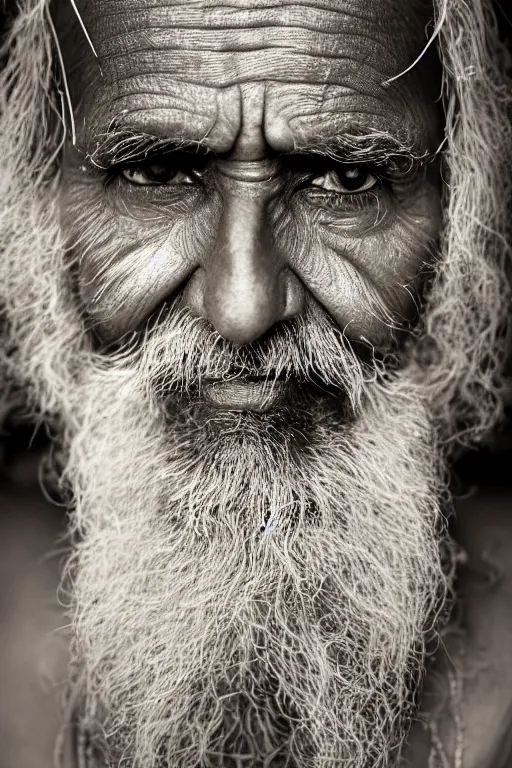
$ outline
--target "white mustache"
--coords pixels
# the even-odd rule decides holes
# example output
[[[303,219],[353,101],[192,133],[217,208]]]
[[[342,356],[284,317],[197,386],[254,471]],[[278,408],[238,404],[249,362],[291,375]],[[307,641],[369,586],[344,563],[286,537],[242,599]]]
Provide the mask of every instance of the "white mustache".
[[[366,360],[356,351],[345,335],[324,312],[314,305],[310,305],[302,316],[279,326],[261,342],[239,347],[226,341],[210,328],[205,321],[191,316],[188,311],[180,308],[178,299],[167,313],[165,318],[142,336],[134,336],[106,360],[106,364],[126,370],[137,366],[143,372],[151,389],[160,397],[170,394],[195,394],[210,381],[234,382],[254,379],[267,382],[270,388],[283,380],[334,394],[347,395],[354,409],[359,405],[363,389],[384,372],[370,348]]]

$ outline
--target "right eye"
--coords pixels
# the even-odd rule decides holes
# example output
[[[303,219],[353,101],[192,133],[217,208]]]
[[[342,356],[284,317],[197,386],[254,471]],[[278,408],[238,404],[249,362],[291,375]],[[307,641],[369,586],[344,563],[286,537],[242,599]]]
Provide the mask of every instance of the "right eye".
[[[173,186],[194,184],[197,180],[197,175],[194,171],[180,167],[180,164],[175,162],[155,159],[147,161],[138,165],[130,165],[120,169],[119,175],[129,183],[136,186]]]

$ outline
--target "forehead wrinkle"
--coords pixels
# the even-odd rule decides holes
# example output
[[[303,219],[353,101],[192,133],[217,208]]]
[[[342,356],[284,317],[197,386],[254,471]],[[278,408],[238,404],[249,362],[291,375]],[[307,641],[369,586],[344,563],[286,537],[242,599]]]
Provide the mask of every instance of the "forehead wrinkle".
[[[116,69],[119,61],[123,67],[127,66],[133,71],[154,71],[157,66],[167,65],[166,70],[178,79],[183,79],[177,66],[184,55],[192,57],[200,67],[204,63],[199,59],[203,55],[220,63],[224,59],[229,66],[230,58],[238,55],[242,65],[247,54],[266,56],[279,52],[290,55],[291,67],[299,57],[320,61],[350,61],[359,62],[364,59],[367,68],[375,72],[377,82],[381,82],[386,75],[396,70],[398,66],[396,61],[387,61],[385,67],[382,53],[387,50],[387,46],[377,43],[373,44],[372,54],[376,59],[380,48],[379,66],[374,66],[367,57],[369,37],[365,36],[348,35],[344,37],[343,51],[335,49],[341,40],[335,35],[327,43],[323,40],[293,39],[285,40],[280,30],[273,29],[270,37],[262,30],[258,40],[250,34],[244,35],[244,41],[230,39],[226,41],[214,40],[181,40],[179,45],[171,46],[167,35],[163,33],[161,42],[148,44],[144,39],[141,44],[127,48],[117,45],[108,46],[108,50],[100,50],[100,66],[108,65]],[[85,66],[88,59],[83,59],[77,66]],[[312,62],[313,71],[318,66]],[[267,78],[272,79],[272,73],[268,73]]]
[[[168,79],[158,79],[145,76],[138,78],[127,87],[119,86],[113,93],[106,89],[97,91],[95,101],[87,114],[87,120],[81,121],[77,137],[94,152],[91,141],[104,134],[113,126],[128,132],[143,134],[153,134],[161,139],[184,138],[197,139],[210,133],[215,125],[219,116],[225,110],[219,100],[219,89],[203,85],[197,86],[174,82]],[[230,104],[228,123],[236,116],[237,105]]]
[[[240,130],[241,110],[241,90],[238,85],[227,88],[211,88],[203,85],[191,93],[189,89],[170,89],[170,93],[158,94],[160,103],[153,106],[134,100],[131,92],[117,96],[114,100],[110,99],[103,107],[97,110],[95,119],[88,124],[90,130],[85,132],[85,143],[90,144],[86,133],[102,135],[113,126],[117,129],[141,135],[154,135],[158,140],[172,141],[173,139],[214,149],[220,152],[228,152],[234,138]],[[116,101],[124,107],[115,111],[111,108]],[[147,93],[145,89],[140,91],[141,95]],[[186,109],[182,108],[185,99]],[[127,109],[126,104],[133,105]],[[187,113],[191,116],[187,120]]]
[[[109,5],[103,0],[102,5],[102,22],[112,19],[122,18],[125,23],[130,23],[130,18],[150,13],[155,19],[162,19],[167,26],[169,13],[173,14],[173,24],[187,26],[196,26],[208,25],[214,28],[226,28],[232,26],[245,26],[261,24],[261,14],[273,20],[277,18],[287,18],[303,20],[307,18],[309,23],[319,18],[333,21],[343,17],[353,20],[374,20],[377,14],[377,6],[369,2],[362,4],[356,0],[346,0],[336,8],[332,2],[285,0],[274,1],[250,0],[232,3],[204,2],[173,2],[173,0],[143,3],[139,0],[123,0]],[[387,13],[392,12],[401,17],[408,24],[414,22],[423,24],[434,15],[431,2],[418,2],[414,5],[408,0],[407,11],[403,7],[397,8],[401,4],[390,0],[380,0],[379,4],[387,7]],[[95,3],[89,0],[84,9],[86,13],[90,9],[96,13]]]
[[[397,32],[404,29],[404,20],[411,14],[401,11],[391,25],[375,9],[373,3],[364,3],[359,0],[343,0],[337,8],[320,3],[256,3],[252,2],[248,5],[241,3],[220,6],[202,2],[144,4],[139,2],[106,3],[89,3],[91,18],[86,20],[88,29],[94,28],[94,42],[101,58],[107,59],[126,54],[145,52],[138,43],[145,35],[149,37],[147,49],[163,52],[174,48],[193,52],[237,48],[232,35],[218,36],[220,31],[246,36],[246,43],[240,41],[238,48],[265,47],[264,40],[254,44],[254,36],[274,35],[276,40],[268,45],[280,45],[278,37],[286,32],[308,38],[299,45],[290,40],[291,46],[306,53],[323,41],[324,46],[333,47],[328,39],[347,41],[351,38],[366,42],[373,50],[385,48],[386,54],[381,60],[394,60],[393,52],[410,48],[410,55],[418,53],[417,47],[425,37],[425,17],[418,40],[411,32],[410,20],[405,26],[407,33],[399,42]],[[380,1],[378,7],[386,5],[391,13],[397,3]],[[206,36],[209,42],[204,45],[194,38],[194,34]],[[110,17],[117,15],[122,20],[121,30]],[[84,56],[87,52],[82,35],[79,39]],[[311,24],[311,18],[315,13],[316,23]],[[109,13],[108,7],[120,8]],[[310,28],[317,33],[308,35]],[[129,46],[133,39],[135,46]],[[396,62],[389,66],[394,69]]]
[[[190,28],[173,25],[165,29],[148,24],[131,31],[124,31],[95,42],[103,60],[118,59],[127,53],[135,54],[147,51],[158,52],[175,50],[186,51],[226,51],[239,52],[269,48],[282,48],[315,55],[342,55],[334,49],[343,40],[344,47],[356,51],[371,44],[374,53],[379,50],[384,54],[389,54],[389,41],[369,30],[360,30],[353,28],[342,30],[317,30],[304,26],[274,24],[276,25],[263,24],[253,28],[234,28],[219,30],[208,28]],[[88,56],[88,52],[85,48],[83,56]],[[227,33],[220,35],[220,31]]]
[[[364,110],[324,109],[325,93],[324,88],[314,111],[301,114],[294,111],[292,118],[279,112],[283,99],[278,94],[270,106],[267,97],[269,83],[260,93],[265,96],[262,111],[263,122],[261,126],[267,145],[277,151],[283,151],[279,135],[290,134],[292,146],[285,151],[334,151],[336,144],[340,150],[346,151],[350,141],[354,150],[361,146],[386,142],[386,150],[395,154],[414,154],[417,158],[426,154],[431,143],[428,131],[418,131],[417,126],[404,118],[398,122],[390,121],[390,116],[373,110],[365,115]],[[120,110],[107,129],[97,131],[91,140],[87,140],[88,154],[100,156],[105,147],[126,137],[131,145],[137,140],[163,145],[172,143],[209,150],[222,154],[230,152],[242,128],[242,91],[239,85],[224,89],[217,89],[216,109],[206,116],[202,131],[190,131],[191,121],[186,119],[185,112],[196,118],[194,124],[198,128],[197,114],[191,109],[184,110],[179,102],[172,107],[165,107],[166,99],[162,96],[162,105],[152,107],[148,106]],[[225,93],[230,111],[227,119],[222,97]]]
[[[168,34],[176,31],[181,33],[185,30],[191,34],[185,36],[193,41],[193,34],[206,36],[208,32],[215,33],[220,31],[235,32],[240,36],[245,33],[253,39],[255,35],[275,32],[276,34],[280,34],[285,30],[291,33],[319,33],[322,37],[339,39],[341,33],[338,29],[323,29],[304,22],[303,24],[283,24],[279,23],[273,24],[269,23],[230,27],[217,28],[209,26],[195,27],[173,23],[171,27],[155,24],[152,19],[152,23],[148,23],[141,27],[139,23],[135,29],[125,29],[119,33],[98,39],[97,43],[101,46],[112,45],[144,35],[149,41],[154,34],[154,39],[158,39],[160,35]],[[351,27],[350,31],[344,31],[344,36],[364,39],[370,41],[379,46],[384,47],[381,36],[375,35],[369,31],[359,31]],[[211,39],[215,40],[212,33]]]
[[[98,99],[105,104],[101,111],[113,113],[113,105],[118,104],[131,111],[143,112],[136,101],[145,100],[144,109],[154,109],[147,96],[166,90],[173,81],[175,89],[206,86],[214,90],[252,82],[259,82],[334,86],[354,95],[343,102],[355,113],[409,112],[408,102],[414,101],[412,84],[416,79],[414,73],[384,92],[381,83],[411,62],[403,54],[403,45],[389,43],[391,37],[398,43],[395,31],[404,25],[401,12],[401,22],[374,24],[382,18],[383,6],[390,12],[396,11],[397,3],[383,1],[377,5],[357,0],[340,0],[338,7],[314,0],[310,3],[253,1],[218,4],[208,2],[146,3],[123,0],[122,4],[96,0],[88,3],[87,9],[97,12],[85,20],[88,28],[92,25],[99,30],[107,48],[99,51],[103,76],[92,66],[81,65],[83,77],[78,77],[75,101],[79,99],[89,122],[98,109]],[[198,45],[200,38],[184,38],[176,15],[182,13],[182,25],[191,35],[206,33],[208,45]],[[212,45],[210,32],[215,25],[222,31],[237,29],[238,38],[230,42],[229,35],[219,35]],[[308,25],[313,12],[319,14],[317,18],[320,33],[309,32],[300,26],[304,21]],[[105,19],[113,10],[123,10],[123,25]],[[160,14],[156,25],[159,38],[149,38],[147,24],[154,23],[154,13]],[[252,23],[259,19],[258,29],[248,28],[247,15],[242,21],[241,14],[253,13]],[[131,19],[138,25],[138,32],[125,30]],[[194,12],[199,20],[197,30],[190,21]],[[158,29],[160,23],[171,25],[168,33]],[[254,34],[260,36],[271,35],[271,39],[254,41]],[[200,20],[206,13],[215,14],[205,22]],[[339,40],[340,51],[333,51],[333,45]],[[288,30],[291,36],[278,37]],[[327,49],[316,54],[319,46]],[[174,43],[167,38],[174,34]]]
[[[159,123],[158,109],[166,110],[165,93],[199,87],[219,91],[248,83],[255,83],[335,87],[342,111],[356,118],[365,113],[373,117],[374,127],[397,114],[396,122],[420,122],[422,107],[414,104],[416,72],[389,88],[382,89],[382,81],[410,62],[406,57],[402,62],[403,46],[385,44],[404,23],[384,23],[382,8],[394,13],[398,4],[394,2],[367,3],[362,0],[340,0],[335,8],[324,2],[238,2],[219,5],[210,2],[146,3],[128,0],[100,3],[96,0],[87,7],[98,12],[90,18],[107,42],[102,61],[103,77],[94,76],[94,67],[83,68],[84,79],[81,85],[81,107],[88,124],[98,127],[96,117],[113,116],[118,106],[155,126]],[[195,29],[191,24],[191,14],[215,13],[213,24],[225,31],[236,27],[240,37],[228,45],[228,35],[221,35],[213,46],[190,45],[192,38],[182,37],[180,28],[173,29],[178,13],[183,13],[182,23],[190,34],[211,32],[212,18]],[[299,31],[302,36],[294,41],[273,37],[268,45],[256,45],[246,22],[238,24],[239,13],[259,14],[259,28],[252,33],[278,35],[287,28],[292,35]],[[286,13],[298,13],[302,24],[314,12],[337,23],[322,23],[321,34],[305,33],[303,28],[290,25]],[[160,14],[159,21],[172,25],[169,34],[177,33],[174,51],[157,23],[158,39],[148,39],[147,22],[153,22],[155,11]],[[207,117],[201,116],[201,132],[204,136],[213,130],[218,118],[213,108]],[[105,22],[105,14],[123,8],[123,26],[113,23]],[[341,51],[316,53],[311,49],[327,40],[329,50],[339,38]],[[202,109],[202,100],[190,99],[189,114],[194,118],[196,107]],[[139,24],[138,32],[125,30],[131,18]],[[302,117],[304,122],[319,122],[313,105],[312,115]],[[177,120],[172,118],[173,125],[169,126],[173,133],[181,133]],[[173,92],[167,115],[175,108]],[[325,121],[326,108],[320,108],[320,120]],[[113,34],[106,37],[105,28],[110,26]],[[384,49],[392,51],[390,57],[380,53]],[[225,125],[230,123],[228,110],[225,115]],[[272,27],[277,18],[279,13],[279,27]],[[269,26],[267,15],[274,14]],[[146,50],[138,40],[149,45]],[[162,131],[170,134],[164,125]]]
[[[274,48],[266,48],[264,57],[261,51],[247,51],[239,53],[239,58],[235,61],[233,52],[212,52],[205,61],[184,52],[167,52],[167,56],[159,55],[143,63],[141,57],[128,54],[123,57],[130,71],[124,73],[113,67],[108,74],[116,86],[145,75],[164,79],[171,76],[175,82],[221,88],[243,83],[267,81],[273,82],[333,85],[341,86],[356,78],[358,84],[374,80],[376,91],[386,73],[395,73],[396,67],[378,70],[367,61],[363,63],[357,58],[346,54],[329,56],[298,53],[289,49],[286,54]],[[405,90],[402,83],[398,89],[388,90],[389,95],[394,95],[400,90]],[[98,88],[96,82],[89,87]],[[168,62],[167,68],[161,65]]]

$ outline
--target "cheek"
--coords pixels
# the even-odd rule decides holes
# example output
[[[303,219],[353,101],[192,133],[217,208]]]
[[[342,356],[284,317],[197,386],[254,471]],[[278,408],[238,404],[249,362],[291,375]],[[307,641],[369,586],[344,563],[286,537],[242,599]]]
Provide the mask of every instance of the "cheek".
[[[196,256],[207,248],[209,239],[214,231],[215,206],[193,205],[193,215],[183,200],[167,197],[165,205],[133,203],[129,198],[116,196],[92,180],[70,175],[63,186],[64,191],[62,204],[63,224],[71,254],[76,264],[77,288],[83,310],[98,336],[105,342],[113,341],[140,325],[149,315],[182,286],[198,265]]]
[[[350,338],[370,342],[373,346],[385,348],[389,343],[391,332],[407,325],[417,313],[418,295],[429,265],[432,261],[441,221],[439,192],[429,186],[400,202],[396,200],[386,202],[381,199],[364,210],[340,213],[323,209],[312,211],[307,206],[296,205],[287,223],[280,226],[281,247],[290,254],[289,264],[316,299]]]

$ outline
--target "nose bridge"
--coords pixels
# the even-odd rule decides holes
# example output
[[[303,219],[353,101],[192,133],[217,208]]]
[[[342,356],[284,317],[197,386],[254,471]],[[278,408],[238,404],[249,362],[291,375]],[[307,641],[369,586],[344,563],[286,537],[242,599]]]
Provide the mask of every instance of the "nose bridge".
[[[273,187],[271,183],[276,177],[278,172],[278,158],[266,158],[262,160],[235,160],[230,158],[225,160],[218,160],[217,167],[219,174],[226,179],[240,182],[239,191],[242,191],[247,196],[257,195],[265,198],[271,195]]]
[[[217,159],[216,168],[222,191],[223,206],[213,243],[201,260],[202,266],[189,282],[184,296],[189,306],[196,314],[205,316],[223,337],[238,344],[249,343],[257,339],[278,322],[291,317],[301,311],[304,299],[302,285],[289,270],[272,233],[271,202],[281,192],[277,159],[269,157],[263,132],[265,93],[264,84],[249,84],[240,88],[242,109],[240,129],[236,143],[229,155]]]
[[[245,343],[258,337],[277,321],[284,310],[285,298],[281,276],[284,263],[273,239],[268,217],[269,196],[266,192],[267,181],[238,181],[233,186],[225,201],[213,249],[205,266],[206,274],[204,303],[207,316],[222,335],[240,343]],[[250,169],[236,169],[231,165],[233,172]]]
[[[254,180],[232,176],[236,183],[230,185],[230,189],[225,199],[217,236],[217,258],[219,262],[233,260],[233,267],[241,268],[244,263],[252,268],[275,265],[282,260],[277,255],[277,250],[271,234],[271,224],[269,220],[269,204],[271,199],[270,180],[266,178]]]

